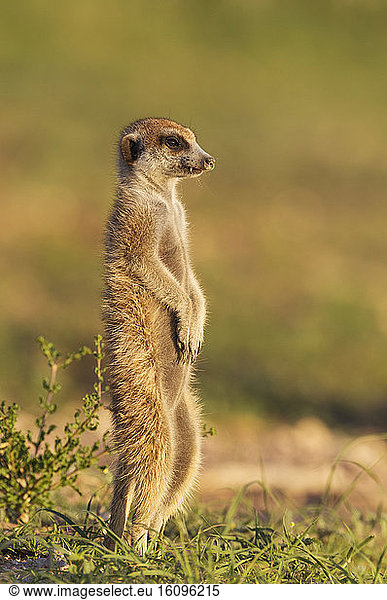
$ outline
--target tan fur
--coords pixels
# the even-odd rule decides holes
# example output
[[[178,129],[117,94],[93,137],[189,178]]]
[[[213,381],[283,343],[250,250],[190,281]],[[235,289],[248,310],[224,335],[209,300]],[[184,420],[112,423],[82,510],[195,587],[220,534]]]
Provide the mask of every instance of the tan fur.
[[[163,119],[145,119],[134,123],[122,132],[119,144],[119,164],[117,197],[107,226],[106,247],[106,283],[104,307],[114,430],[114,440],[117,459],[111,512],[110,527],[118,536],[122,535],[129,515],[131,540],[143,552],[147,549],[148,531],[159,531],[170,517],[183,507],[195,483],[200,463],[200,406],[190,387],[192,364],[201,348],[205,316],[205,300],[191,267],[184,210],[176,194],[176,184],[181,178],[192,177],[214,167],[215,161],[199,147],[192,131],[174,122]],[[107,536],[105,544],[111,548],[115,543]]]

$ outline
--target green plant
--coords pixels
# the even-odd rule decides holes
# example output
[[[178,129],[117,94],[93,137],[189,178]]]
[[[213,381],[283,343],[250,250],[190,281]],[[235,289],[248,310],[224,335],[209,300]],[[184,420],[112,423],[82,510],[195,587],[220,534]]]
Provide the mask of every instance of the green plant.
[[[43,378],[44,393],[39,399],[41,414],[35,420],[36,428],[24,434],[18,427],[17,421],[19,406],[15,403],[7,407],[3,401],[0,406],[0,508],[7,522],[28,521],[31,511],[52,506],[52,491],[69,486],[80,494],[77,484],[79,473],[96,463],[101,455],[108,451],[105,434],[101,449],[99,440],[90,445],[82,443],[83,434],[97,429],[99,422],[99,411],[102,406],[102,397],[106,390],[104,383],[102,363],[103,355],[103,340],[98,334],[95,338],[94,350],[84,346],[76,352],[69,354],[63,359],[53,344],[39,336],[38,341],[50,368],[50,378]],[[64,426],[63,435],[50,436],[57,426],[49,421],[58,408],[53,399],[61,387],[57,380],[58,372],[91,353],[94,357],[96,379],[93,392],[83,397],[81,407],[75,411],[73,419]]]
[[[202,426],[202,432],[201,434],[203,438],[210,437],[216,435],[216,431],[215,427],[211,426],[208,426],[205,422]]]
[[[356,584],[387,583],[387,575],[385,562],[387,521],[385,514],[368,515],[355,509],[349,511],[344,522],[337,510],[327,508],[317,517],[313,510],[288,509],[281,505],[259,513],[254,509],[246,486],[236,496],[229,506],[220,511],[202,505],[191,511],[186,520],[180,516],[167,525],[167,537],[161,534],[154,539],[145,556],[140,556],[125,538],[120,539],[114,552],[103,546],[103,534],[107,527],[102,517],[88,510],[75,519],[64,512],[46,510],[48,524],[43,529],[38,518],[0,532],[0,552],[3,558],[0,568],[0,582],[9,583],[20,580],[24,583],[55,583],[100,584],[104,583],[189,584],[249,583],[316,584]],[[190,591],[185,586],[183,595]]]

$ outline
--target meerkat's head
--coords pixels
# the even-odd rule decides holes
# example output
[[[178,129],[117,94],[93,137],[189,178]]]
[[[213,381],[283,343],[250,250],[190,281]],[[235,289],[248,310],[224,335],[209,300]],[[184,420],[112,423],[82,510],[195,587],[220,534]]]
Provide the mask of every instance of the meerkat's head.
[[[159,118],[147,118],[133,123],[121,133],[119,148],[121,169],[137,172],[141,171],[153,180],[162,183],[169,179],[175,179],[200,176],[203,172],[212,170],[215,165],[215,159],[207,153],[198,145],[194,133],[189,129],[173,121]]]

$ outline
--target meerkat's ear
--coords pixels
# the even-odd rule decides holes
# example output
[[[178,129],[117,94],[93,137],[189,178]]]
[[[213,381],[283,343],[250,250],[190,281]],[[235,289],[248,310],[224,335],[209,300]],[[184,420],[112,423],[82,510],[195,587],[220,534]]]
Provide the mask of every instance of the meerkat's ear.
[[[121,148],[122,155],[125,161],[129,164],[134,164],[138,158],[142,151],[143,147],[141,138],[138,133],[130,133],[125,135],[122,139],[120,144]]]

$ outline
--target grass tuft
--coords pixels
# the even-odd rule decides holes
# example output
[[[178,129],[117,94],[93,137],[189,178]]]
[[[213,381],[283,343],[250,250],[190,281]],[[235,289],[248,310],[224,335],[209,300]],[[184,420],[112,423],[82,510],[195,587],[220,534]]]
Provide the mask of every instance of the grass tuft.
[[[275,508],[270,512],[257,513],[243,489],[221,513],[198,506],[187,519],[177,518],[168,525],[166,534],[155,537],[144,557],[124,539],[117,539],[115,551],[107,550],[102,543],[107,526],[101,516],[88,510],[74,518],[62,512],[54,510],[39,510],[28,524],[2,531],[0,542],[0,553],[3,557],[0,564],[1,582],[21,581],[35,583],[190,583],[329,583],[334,584],[387,583],[385,559],[387,545],[383,545],[383,537],[387,530],[387,519],[381,514],[363,514],[355,509],[345,521],[336,509],[321,506],[293,513]]]

